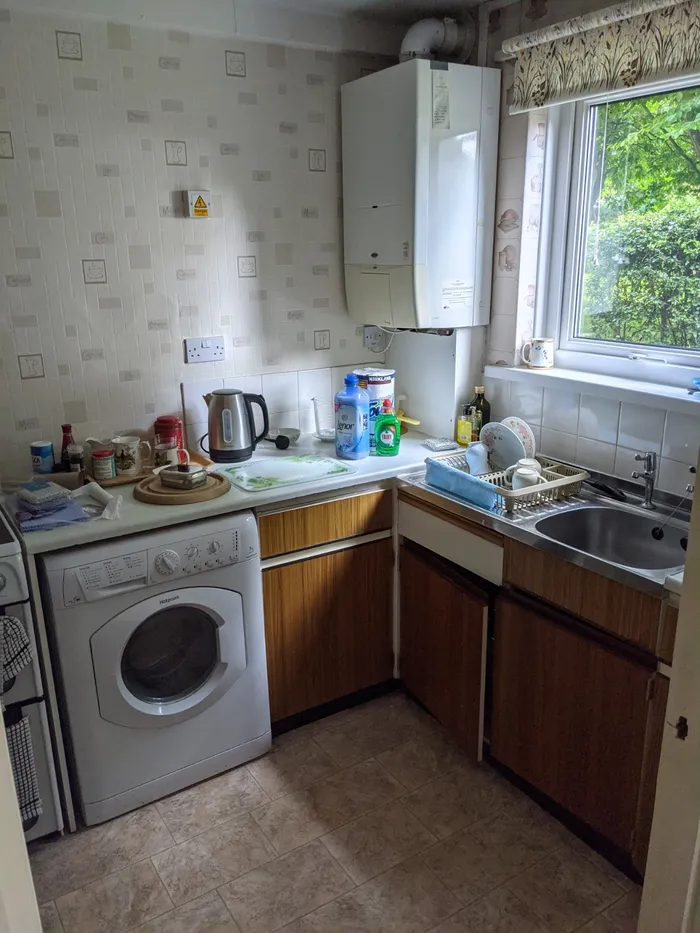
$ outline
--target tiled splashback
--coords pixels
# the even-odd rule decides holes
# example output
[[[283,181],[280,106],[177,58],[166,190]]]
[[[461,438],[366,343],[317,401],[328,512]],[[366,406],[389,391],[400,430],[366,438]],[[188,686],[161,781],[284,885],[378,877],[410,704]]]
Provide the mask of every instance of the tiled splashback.
[[[335,393],[343,387],[345,375],[360,365],[379,365],[376,360],[365,364],[349,364],[344,366],[294,372],[272,373],[202,380],[195,382],[182,384],[182,406],[188,446],[199,451],[198,441],[207,431],[207,406],[203,398],[205,394],[221,388],[235,388],[248,393],[263,394],[268,408],[270,428],[298,428],[303,433],[312,433],[315,429],[312,399],[317,398],[331,402]],[[263,430],[258,407],[253,406],[257,428]]]
[[[50,15],[0,11],[0,397],[0,468],[9,475],[29,468],[28,442],[47,437],[59,442],[61,421],[72,422],[77,438],[150,428],[155,415],[179,410],[181,382],[275,373],[338,366],[363,358],[361,333],[346,314],[343,295],[340,232],[339,85],[387,62],[365,56],[339,54]],[[182,337],[224,334],[227,358],[221,363],[184,366]],[[206,220],[184,219],[179,192],[187,188],[210,190],[213,216]]]
[[[700,439],[698,416],[678,413],[600,397],[546,388],[526,386],[519,382],[488,379],[486,395],[492,403],[492,416],[499,420],[507,415],[515,415],[527,421],[535,432],[538,448],[541,453],[597,471],[629,479],[632,471],[641,467],[634,460],[635,453],[655,451],[659,458],[658,488],[684,496],[686,484],[695,483],[695,478],[689,474],[689,466],[696,464]]]

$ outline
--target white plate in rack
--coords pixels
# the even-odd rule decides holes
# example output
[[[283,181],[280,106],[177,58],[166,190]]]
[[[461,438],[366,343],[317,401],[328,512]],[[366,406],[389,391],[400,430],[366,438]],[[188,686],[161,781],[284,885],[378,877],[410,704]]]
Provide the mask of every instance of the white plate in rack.
[[[497,422],[490,422],[481,429],[480,440],[486,445],[489,464],[492,471],[497,472],[503,471],[525,456],[525,447],[518,434],[504,424]]]
[[[523,420],[514,416],[510,416],[503,419],[501,423],[516,433],[522,442],[525,448],[525,457],[534,459],[536,451],[536,442],[534,433],[528,424]]]

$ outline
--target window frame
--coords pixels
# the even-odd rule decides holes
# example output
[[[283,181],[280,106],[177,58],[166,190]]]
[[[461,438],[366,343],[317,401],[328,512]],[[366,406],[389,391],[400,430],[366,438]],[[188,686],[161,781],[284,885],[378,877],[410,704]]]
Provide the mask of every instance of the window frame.
[[[667,347],[595,340],[576,337],[574,330],[579,307],[591,191],[587,185],[594,153],[592,143],[595,138],[594,106],[609,102],[677,90],[700,85],[700,73],[662,82],[654,82],[596,96],[584,101],[561,104],[548,109],[540,247],[536,280],[544,285],[537,293],[535,327],[538,334],[554,337],[557,354],[557,365],[568,369],[684,387],[690,385],[690,377],[700,370],[700,350],[682,350]]]

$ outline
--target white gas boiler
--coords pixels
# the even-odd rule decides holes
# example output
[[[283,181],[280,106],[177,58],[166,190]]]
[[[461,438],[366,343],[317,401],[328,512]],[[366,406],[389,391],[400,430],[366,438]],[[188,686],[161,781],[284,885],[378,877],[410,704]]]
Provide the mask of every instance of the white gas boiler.
[[[499,70],[416,58],[353,81],[342,87],[343,192],[346,295],[351,316],[364,323],[407,328],[437,328],[485,325],[489,321],[496,185],[500,90]]]

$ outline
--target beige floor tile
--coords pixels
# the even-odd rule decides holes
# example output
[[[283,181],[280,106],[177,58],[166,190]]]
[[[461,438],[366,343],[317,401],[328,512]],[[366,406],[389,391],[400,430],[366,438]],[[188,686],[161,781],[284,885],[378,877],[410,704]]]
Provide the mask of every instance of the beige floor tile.
[[[218,824],[241,815],[267,802],[269,798],[245,767],[240,767],[159,801],[157,808],[176,842],[181,842]]]
[[[66,933],[119,933],[157,916],[171,909],[173,905],[150,861],[145,860],[130,867],[107,876],[85,887],[57,899],[56,904]]]
[[[569,842],[572,849],[592,863],[597,867],[605,874],[620,885],[625,891],[631,891],[637,887],[633,881],[632,881],[602,856],[577,837],[572,836]]]
[[[552,933],[571,933],[621,897],[623,890],[594,865],[565,845],[517,877],[510,880],[507,885],[545,924]]]
[[[189,903],[135,928],[134,933],[239,933],[239,929],[217,892],[212,892],[194,900]]]
[[[529,867],[562,844],[562,837],[558,825],[536,806],[513,805],[474,824],[468,829],[453,835],[424,852],[421,857],[436,874],[465,904],[469,904]]]
[[[278,799],[254,811],[253,815],[263,831],[279,853],[283,854],[335,829],[400,796],[405,790],[376,761],[368,760],[338,773],[307,788]]]
[[[460,908],[460,903],[436,878],[418,858],[414,857],[393,868],[305,917],[300,921],[285,929],[285,933],[424,933]]]
[[[30,860],[38,901],[42,903],[82,887],[149,855],[154,854],[175,844],[155,806],[150,805],[106,823],[31,848]]]
[[[425,785],[403,799],[405,803],[421,822],[440,838],[444,838],[503,808],[514,801],[520,793],[485,763],[476,766],[468,763],[459,766],[448,774]]]
[[[239,818],[229,821],[153,857],[152,861],[174,904],[179,905],[208,892],[277,857],[277,854],[249,813]]]
[[[279,747],[273,747],[271,752],[248,765],[248,770],[273,800],[328,776],[339,768],[312,738]]]
[[[243,933],[271,933],[353,888],[353,882],[321,843],[316,841],[249,873],[219,889],[224,901]]]
[[[40,917],[42,928],[42,933],[64,933],[58,912],[54,902],[50,901],[40,907]]]
[[[320,747],[341,767],[346,768],[366,759],[377,756],[381,753],[411,739],[433,734],[435,727],[434,721],[416,705],[407,701],[397,699],[392,702],[379,703],[340,726],[320,732],[315,738]]]
[[[460,765],[468,763],[466,757],[447,739],[438,731],[418,736],[376,756],[377,760],[409,790],[414,790],[443,775]]]
[[[437,838],[399,801],[395,801],[321,838],[324,844],[358,885],[379,874],[434,843]]]
[[[641,897],[641,889],[636,886],[628,893],[580,929],[580,933],[636,933]]]
[[[431,933],[550,933],[542,923],[527,907],[524,903],[505,887],[500,887],[467,907],[437,927]]]

